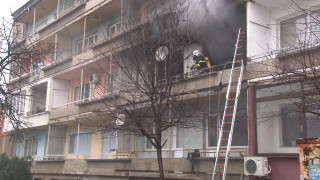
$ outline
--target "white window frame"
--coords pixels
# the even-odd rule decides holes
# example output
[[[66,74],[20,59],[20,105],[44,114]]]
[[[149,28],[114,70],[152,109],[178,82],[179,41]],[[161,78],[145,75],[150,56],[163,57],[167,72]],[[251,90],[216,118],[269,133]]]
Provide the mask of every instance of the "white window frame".
[[[117,21],[119,22],[114,23],[109,26],[108,31],[109,36],[116,34],[120,32],[121,32],[121,25],[122,27],[121,21]],[[114,32],[112,32],[112,30],[114,27]]]
[[[23,150],[23,156],[28,156],[28,155],[32,156],[37,155],[38,142],[38,138],[36,137],[29,137],[24,139]],[[28,148],[29,149],[30,146],[30,152],[29,152]],[[31,143],[30,145],[29,143],[30,141]],[[28,142],[28,145],[27,143]]]
[[[209,149],[210,148],[214,148],[218,146],[214,145],[216,146],[210,146],[209,143],[210,145],[209,138],[209,115],[207,119],[206,122],[206,143]],[[212,119],[216,118],[214,119],[216,119],[217,122],[215,123],[217,124],[216,133],[217,138],[216,141],[218,141],[219,135],[219,131],[220,131],[219,127],[219,123],[218,118],[219,117],[218,114],[211,114],[210,116],[215,117],[213,118]]]
[[[83,86],[82,89],[82,93],[81,90],[81,85],[78,85],[74,87],[73,101],[76,102],[87,99],[90,99],[94,97],[94,85],[93,83],[89,81],[90,82],[83,83],[82,86]],[[79,95],[79,99],[74,98],[76,97],[76,95],[76,88],[79,88],[79,93],[81,94],[77,95],[78,97]],[[88,92],[89,96],[89,97],[86,98],[85,95],[87,90],[86,86],[90,87],[89,88]]]
[[[84,48],[83,45],[83,38],[80,40],[76,42],[76,52],[78,53],[82,51],[82,50],[86,51],[89,48],[95,43],[98,41],[98,33],[96,32],[92,34],[85,37],[84,42]],[[92,39],[92,41],[90,44],[90,39]],[[79,49],[80,48],[82,49]]]
[[[13,112],[17,114],[21,114],[24,115],[25,111],[26,94],[26,90],[22,90],[19,94],[13,94],[12,97],[12,104]]]
[[[313,27],[312,24],[313,14],[319,14],[319,22],[320,20],[320,9],[313,9],[311,10],[307,10],[306,12],[297,14],[298,15],[291,15],[291,16],[284,19],[278,20],[279,24],[279,31],[278,29],[279,35],[278,48],[281,50],[293,49],[302,47],[305,45],[309,45],[306,47],[314,47],[320,45],[320,39],[315,42],[314,41],[316,40],[311,39],[312,37],[312,32],[311,27]],[[296,37],[296,44],[289,44],[288,47],[282,47],[282,42],[283,38],[281,37],[282,31],[281,25],[287,21],[293,20],[292,21],[292,22],[300,17],[302,17],[305,16],[306,21],[305,23],[307,24],[305,30],[306,28],[306,32],[304,32],[304,34],[299,36],[305,37],[305,39],[298,39],[301,37]],[[320,28],[320,24],[317,24],[318,28]],[[319,35],[320,37],[320,33],[319,31]],[[304,44],[307,43],[309,44]]]
[[[112,94],[119,94],[120,90],[120,78],[121,80],[120,74],[116,73],[117,74],[111,74],[107,76],[107,95]]]
[[[77,140],[79,135],[79,144],[81,143],[80,136],[82,134],[90,135],[90,141],[85,143],[90,143],[90,150],[89,148],[90,152],[88,153],[91,153],[92,139],[92,132],[89,130],[81,130],[79,133],[74,131],[70,132],[69,134],[69,145],[68,154],[83,154],[84,153],[79,153],[79,149],[77,150],[77,146],[79,148],[79,146],[77,145],[78,141]],[[71,139],[70,137],[73,136],[75,137],[74,142],[73,152],[71,153],[70,152],[71,146],[70,142],[71,144]],[[84,154],[87,155],[89,154]]]

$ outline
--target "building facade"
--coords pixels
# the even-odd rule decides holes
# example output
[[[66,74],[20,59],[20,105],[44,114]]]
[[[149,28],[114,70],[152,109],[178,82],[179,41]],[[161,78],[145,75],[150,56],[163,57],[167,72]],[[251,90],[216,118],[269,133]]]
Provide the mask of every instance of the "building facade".
[[[163,6],[169,9],[164,1],[128,0],[31,0],[13,13],[17,45],[24,45],[36,53],[22,61],[12,63],[9,87],[13,93],[11,100],[14,111],[24,122],[28,122],[24,129],[23,134],[1,142],[2,153],[6,149],[17,156],[33,155],[35,162],[32,171],[34,179],[156,179],[158,175],[157,156],[156,151],[147,138],[136,132],[104,128],[101,122],[117,123],[118,114],[108,103],[117,101],[127,93],[121,84],[128,78],[121,64],[115,62],[121,55],[114,55],[114,50],[121,50],[128,61],[134,61],[125,55],[131,47],[138,47],[141,42],[125,41],[128,36],[132,36],[155,16],[167,17],[160,11]],[[230,69],[228,62],[232,59],[239,27],[247,31],[244,46],[245,52],[245,73],[239,101],[227,175],[227,179],[259,179],[258,176],[245,176],[244,171],[244,156],[267,157],[270,166],[269,179],[300,179],[298,149],[295,139],[299,137],[319,137],[317,114],[290,110],[296,108],[296,102],[305,102],[304,92],[313,88],[300,82],[272,81],[278,68],[271,63],[277,61],[290,62],[292,55],[298,51],[292,47],[301,47],[301,42],[310,39],[310,47],[317,52],[320,35],[318,31],[320,24],[319,2],[311,0],[307,3],[293,4],[284,0],[270,1],[257,0],[253,1],[231,0],[216,3],[205,1],[188,5],[193,6],[190,17],[195,14],[196,33],[192,32],[190,36],[192,40],[184,49],[179,49],[179,57],[183,60],[171,78],[176,78],[175,85],[183,84],[183,91],[185,99],[195,101],[198,105],[197,110],[189,119],[202,122],[201,126],[193,127],[170,127],[164,134],[165,144],[162,151],[164,162],[165,178],[170,179],[211,179],[218,136],[219,120],[225,103],[226,87],[229,81]],[[204,72],[190,68],[194,65],[192,53],[196,49],[211,59],[214,65]],[[189,160],[187,155],[199,149],[200,154],[195,162]],[[155,32],[169,34],[170,30],[166,29],[148,28]],[[157,72],[157,82],[163,80],[167,75],[166,69],[164,74]],[[4,132],[10,132],[14,128],[8,123],[4,123]],[[300,39],[307,34],[308,38]],[[161,68],[160,62],[157,68]]]

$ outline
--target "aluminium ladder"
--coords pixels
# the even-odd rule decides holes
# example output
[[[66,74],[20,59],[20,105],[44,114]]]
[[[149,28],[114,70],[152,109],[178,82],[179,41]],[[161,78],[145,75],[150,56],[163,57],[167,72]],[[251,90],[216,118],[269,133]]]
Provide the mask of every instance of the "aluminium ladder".
[[[240,51],[244,48],[243,42],[244,40],[243,34],[244,36],[245,32],[241,32],[241,29],[239,29],[237,40],[235,47],[235,49],[230,76],[228,87],[226,95],[226,101],[223,116],[220,127],[219,137],[217,145],[216,156],[213,173],[212,180],[215,180],[216,176],[222,176],[222,180],[226,180],[226,174],[228,162],[232,140],[235,121],[237,106],[241,88],[241,83],[243,75],[243,68],[244,70],[243,59],[244,53]],[[223,172],[217,172],[218,167],[223,167]],[[224,163],[219,162],[220,158],[223,159],[224,157]],[[223,152],[220,150],[225,150]]]

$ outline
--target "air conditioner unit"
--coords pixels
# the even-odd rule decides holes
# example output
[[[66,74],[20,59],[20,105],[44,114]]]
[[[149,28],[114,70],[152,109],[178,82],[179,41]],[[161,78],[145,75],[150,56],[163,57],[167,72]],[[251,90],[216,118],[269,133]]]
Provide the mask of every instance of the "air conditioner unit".
[[[268,175],[271,171],[269,170],[268,159],[267,157],[258,157],[252,156],[254,157],[247,156],[249,157],[244,157],[244,174],[248,176],[268,176]]]
[[[91,83],[95,83],[95,84],[99,82],[99,74],[92,74],[90,77],[90,81]]]

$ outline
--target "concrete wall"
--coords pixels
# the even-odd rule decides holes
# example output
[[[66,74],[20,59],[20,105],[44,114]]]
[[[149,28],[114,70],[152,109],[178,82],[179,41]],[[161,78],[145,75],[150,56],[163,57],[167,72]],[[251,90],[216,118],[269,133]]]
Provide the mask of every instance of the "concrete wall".
[[[253,1],[248,2],[247,7],[247,56],[254,61],[259,61],[264,60],[271,57],[266,57],[266,55],[272,55],[274,58],[274,51],[280,49],[280,22],[287,19],[300,15],[304,13],[303,9],[308,10],[306,11],[313,10],[319,8],[319,1],[315,0],[310,0],[306,2],[298,1],[297,6],[289,1],[281,0],[276,2],[260,1],[255,2]]]
[[[51,162],[49,161],[35,162],[35,163],[31,171],[33,174],[33,178],[52,178],[54,177],[58,179],[72,179],[78,177],[90,180],[96,180],[98,176],[103,179],[110,179],[117,178],[121,179],[130,178],[135,178],[139,179],[148,178],[152,178],[157,179],[158,176],[156,172],[157,168],[157,159],[134,159],[132,160],[75,160],[55,161]],[[210,175],[205,173],[212,173],[214,163],[213,159],[198,159],[195,163],[195,172],[193,175],[191,171],[192,162],[184,158],[179,159],[164,159],[164,168],[166,172],[165,174],[166,178],[171,179],[208,180],[213,177]],[[227,175],[228,180],[239,179],[243,171],[243,159],[230,159],[228,173],[233,173]]]

